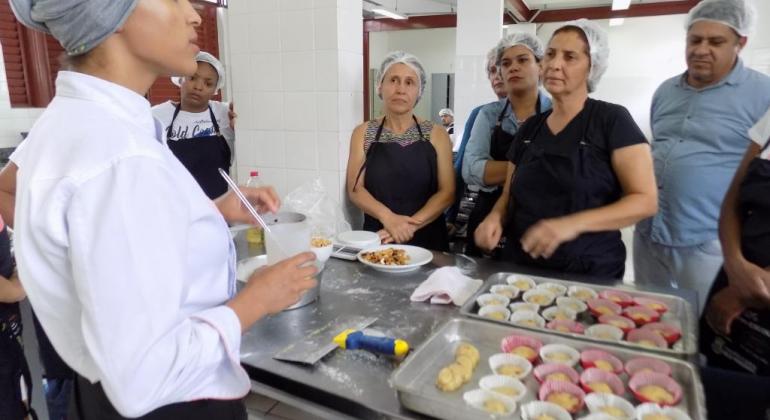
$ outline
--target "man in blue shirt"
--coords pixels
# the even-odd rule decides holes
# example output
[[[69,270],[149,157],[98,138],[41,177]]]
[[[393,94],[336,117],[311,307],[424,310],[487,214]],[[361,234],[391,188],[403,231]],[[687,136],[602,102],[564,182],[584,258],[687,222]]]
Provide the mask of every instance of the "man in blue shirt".
[[[739,55],[747,40],[754,12],[741,0],[704,0],[691,10],[688,17],[686,51],[687,71],[664,82],[655,93],[651,105],[652,148],[659,193],[659,211],[657,215],[638,224],[634,238],[634,258],[635,280],[637,284],[680,287],[694,290],[698,293],[701,312],[709,289],[723,261],[718,235],[718,219],[722,200],[737,167],[750,141],[746,133],[770,106],[770,77],[745,67]]]

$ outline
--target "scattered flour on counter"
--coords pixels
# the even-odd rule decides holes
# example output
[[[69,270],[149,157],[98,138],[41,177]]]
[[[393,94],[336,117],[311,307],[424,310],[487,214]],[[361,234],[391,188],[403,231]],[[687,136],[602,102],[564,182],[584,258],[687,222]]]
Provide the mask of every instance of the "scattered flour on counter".
[[[345,388],[351,391],[357,396],[362,396],[363,390],[357,387],[353,382],[352,378],[347,374],[336,368],[327,365],[323,363],[320,363],[318,368],[321,373],[336,382],[340,384]]]
[[[353,288],[355,289],[350,289],[345,292],[345,294],[350,295],[371,294],[375,292],[367,288]]]

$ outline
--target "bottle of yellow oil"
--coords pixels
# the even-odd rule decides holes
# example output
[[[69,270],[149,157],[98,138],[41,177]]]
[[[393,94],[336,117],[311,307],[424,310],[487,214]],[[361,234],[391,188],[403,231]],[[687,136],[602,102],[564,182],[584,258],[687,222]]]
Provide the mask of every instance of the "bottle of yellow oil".
[[[248,243],[252,245],[260,245],[264,243],[264,233],[263,229],[259,225],[254,227],[250,228],[246,231],[246,238]],[[246,184],[247,187],[261,187],[262,184],[258,177],[259,176],[258,171],[251,171],[250,176]]]

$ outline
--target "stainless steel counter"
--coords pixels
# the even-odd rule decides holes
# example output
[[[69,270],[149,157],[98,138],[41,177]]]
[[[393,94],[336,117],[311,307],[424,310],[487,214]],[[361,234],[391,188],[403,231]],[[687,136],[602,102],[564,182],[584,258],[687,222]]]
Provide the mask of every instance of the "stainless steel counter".
[[[449,319],[459,315],[459,307],[410,302],[409,298],[414,289],[437,267],[455,265],[472,277],[483,279],[498,271],[513,271],[543,275],[550,274],[508,264],[482,260],[477,261],[463,256],[435,253],[433,262],[412,273],[400,274],[385,274],[367,268],[360,263],[330,259],[320,275],[321,291],[319,299],[313,304],[272,316],[259,322],[242,337],[241,359],[253,382],[253,389],[281,401],[302,406],[321,417],[336,418],[347,416],[358,418],[422,418],[421,416],[402,407],[388,381],[396,366],[392,359],[363,351],[335,350],[312,367],[273,360],[272,356],[279,351],[333,321],[342,314],[374,316],[379,318],[371,327],[390,336],[407,340],[412,348],[420,346],[433,331]],[[263,249],[247,247],[242,234],[235,237],[240,259],[259,254]],[[694,293],[668,290],[685,298],[693,305],[696,301]],[[581,281],[586,279],[571,275],[570,279]],[[601,282],[608,286],[614,282]]]

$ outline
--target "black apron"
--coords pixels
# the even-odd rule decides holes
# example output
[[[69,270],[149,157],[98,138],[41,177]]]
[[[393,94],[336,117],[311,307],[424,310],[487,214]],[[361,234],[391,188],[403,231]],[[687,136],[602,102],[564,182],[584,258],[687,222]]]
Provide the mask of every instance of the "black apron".
[[[550,112],[539,115],[527,131],[520,136],[524,149],[512,180],[506,234],[508,241],[503,251],[504,257],[517,263],[541,268],[604,278],[622,278],[624,272],[626,252],[619,231],[584,233],[574,240],[561,244],[549,259],[534,259],[522,250],[521,239],[527,230],[540,220],[564,216],[585,210],[607,205],[621,198],[622,190],[610,162],[610,154],[600,146],[600,139],[590,139],[588,135],[595,107],[593,100],[587,99],[583,110],[574,118],[580,118],[582,125],[578,131],[582,133],[581,138],[568,140],[567,144],[544,144],[540,134]]]
[[[473,256],[480,256],[484,253],[475,245],[474,233],[477,228],[491,211],[502,193],[502,186],[499,186],[492,191],[487,192],[479,189],[476,203],[472,210],[468,220],[468,229],[467,244],[465,254]],[[506,100],[504,107],[498,116],[490,141],[490,154],[491,160],[498,161],[507,161],[507,154],[516,135],[507,132],[502,129],[502,124],[506,112],[510,104],[510,100]],[[491,255],[495,258],[500,258],[507,239],[503,237],[497,247]],[[538,95],[536,106],[535,116],[541,114],[541,107],[540,96]]]
[[[229,173],[231,158],[231,150],[225,139],[221,134],[218,123],[210,106],[208,108],[215,133],[214,135],[167,141],[168,146],[173,153],[188,170],[209,198],[214,199],[226,193],[229,186],[219,173],[218,169],[223,169]],[[181,102],[176,107],[171,121],[167,129],[167,139],[171,136],[173,124],[181,109]]]
[[[438,191],[438,178],[437,155],[434,147],[424,136],[418,120],[413,116],[421,140],[404,147],[396,142],[380,143],[380,139],[385,120],[380,123],[374,140],[367,151],[364,163],[359,171],[358,178],[366,168],[364,186],[372,196],[396,214],[403,215],[413,215],[422,208],[432,195]],[[416,231],[412,239],[407,244],[439,251],[449,251],[448,236],[444,214],[443,213],[432,222]],[[380,221],[365,213],[363,229],[369,231],[376,232],[384,228]]]

